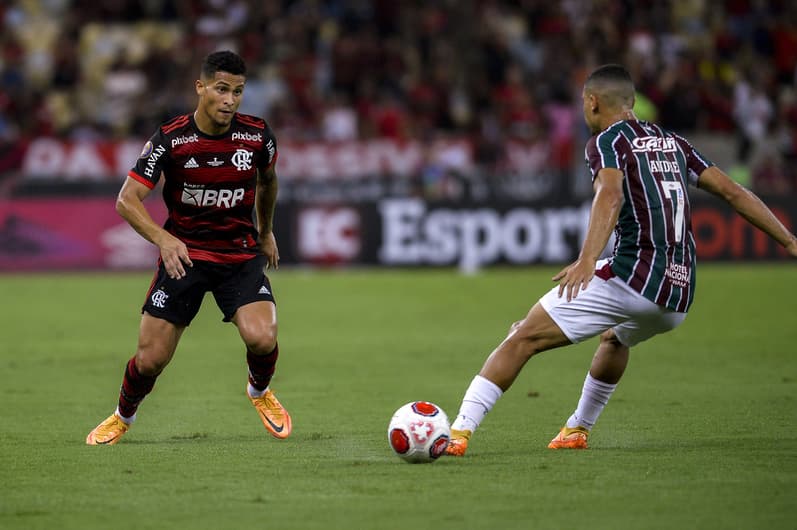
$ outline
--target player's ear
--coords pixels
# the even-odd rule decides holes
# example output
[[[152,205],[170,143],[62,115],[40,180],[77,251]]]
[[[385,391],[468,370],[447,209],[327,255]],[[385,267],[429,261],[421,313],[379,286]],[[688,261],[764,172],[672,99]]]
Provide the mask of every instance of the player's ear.
[[[597,97],[595,93],[591,93],[587,95],[589,106],[589,107],[592,113],[597,113],[599,106],[599,102]]]
[[[200,80],[199,79],[195,81],[195,89],[198,96],[201,96],[203,91],[205,87],[204,83]]]

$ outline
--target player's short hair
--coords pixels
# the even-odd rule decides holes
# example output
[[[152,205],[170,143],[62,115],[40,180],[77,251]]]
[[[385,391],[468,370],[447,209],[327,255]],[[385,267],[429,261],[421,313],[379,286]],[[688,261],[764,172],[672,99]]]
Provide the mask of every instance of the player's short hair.
[[[595,69],[588,77],[585,82],[585,91],[595,93],[600,95],[606,99],[608,103],[614,106],[633,106],[635,90],[634,84],[630,74],[624,66],[617,64],[606,64]]]
[[[237,54],[231,51],[225,50],[211,53],[204,58],[201,68],[202,76],[207,79],[215,77],[216,72],[221,71],[236,75],[246,75],[246,66],[244,60]]]

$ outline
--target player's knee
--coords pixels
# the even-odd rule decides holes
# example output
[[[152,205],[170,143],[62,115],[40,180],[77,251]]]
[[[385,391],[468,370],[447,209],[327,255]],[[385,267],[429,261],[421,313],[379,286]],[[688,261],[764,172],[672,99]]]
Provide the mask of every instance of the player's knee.
[[[276,326],[262,326],[257,329],[249,330],[241,330],[242,337],[248,349],[258,355],[265,355],[272,352],[276,346],[277,342],[277,330]]]
[[[541,307],[535,306],[523,320],[513,323],[509,334],[505,340],[511,346],[511,350],[527,359],[537,354],[547,350],[571,343],[560,329]]]
[[[510,351],[514,352],[518,355],[527,359],[547,349],[545,337],[537,328],[523,321],[519,321],[512,325],[509,336],[505,339],[505,343],[510,346]]]
[[[168,363],[170,356],[167,354],[159,354],[152,350],[146,349],[139,349],[136,355],[136,369],[141,375],[150,377],[159,375],[164,369]]]

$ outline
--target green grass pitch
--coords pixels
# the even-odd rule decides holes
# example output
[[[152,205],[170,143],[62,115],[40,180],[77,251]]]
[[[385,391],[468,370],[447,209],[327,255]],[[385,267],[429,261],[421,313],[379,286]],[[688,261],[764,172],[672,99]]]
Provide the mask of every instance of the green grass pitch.
[[[294,418],[294,435],[284,442],[269,438],[244,395],[245,357],[234,326],[224,323],[210,295],[183,340],[174,359],[140,409],[137,423],[118,446],[85,447],[85,435],[114,409],[124,365],[135,348],[140,306],[151,276],[145,274],[0,275],[0,404],[0,529],[166,529],[530,529],[796,528],[797,472],[797,267],[786,265],[701,265],[696,303],[684,326],[634,348],[627,374],[593,432],[588,452],[553,452],[545,447],[574,407],[597,340],[536,356],[486,419],[463,459],[445,458],[431,465],[408,465],[390,453],[385,430],[395,408],[416,398],[436,402],[453,418],[465,389],[492,348],[550,285],[554,268],[492,269],[467,277],[450,270],[276,271],[270,275],[279,303],[281,357],[273,387]]]

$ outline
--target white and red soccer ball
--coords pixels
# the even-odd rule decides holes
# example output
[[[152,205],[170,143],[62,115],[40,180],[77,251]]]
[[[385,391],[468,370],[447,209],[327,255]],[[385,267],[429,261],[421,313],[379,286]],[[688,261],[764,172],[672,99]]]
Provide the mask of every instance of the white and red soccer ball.
[[[444,411],[435,404],[424,401],[414,401],[404,405],[395,412],[388,426],[388,440],[393,451],[402,459],[411,463],[424,463],[433,462],[445,452],[450,440],[450,430],[448,418]]]

